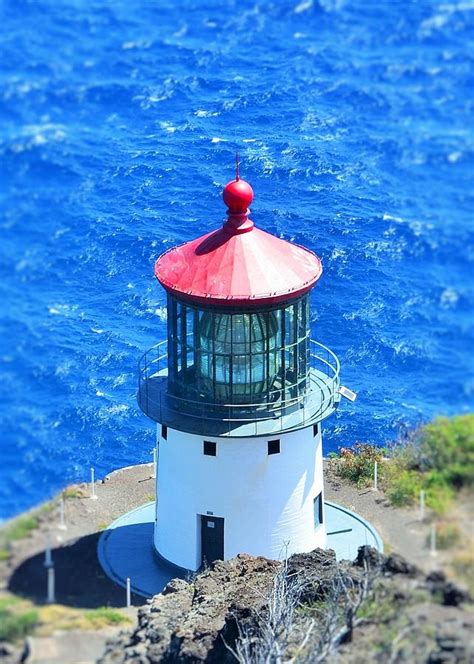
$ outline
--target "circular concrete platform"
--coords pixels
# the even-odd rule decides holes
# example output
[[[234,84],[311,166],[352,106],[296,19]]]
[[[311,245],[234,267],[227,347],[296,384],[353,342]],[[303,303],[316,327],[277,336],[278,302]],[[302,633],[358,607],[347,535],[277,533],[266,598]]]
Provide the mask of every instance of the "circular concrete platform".
[[[153,542],[153,534],[155,514],[155,502],[150,502],[127,513],[115,520],[101,536],[98,545],[98,559],[107,576],[120,585],[126,587],[126,578],[130,578],[132,592],[146,598],[161,592],[167,583],[173,578],[187,576],[184,571],[160,559],[154,551]],[[325,502],[325,510],[328,547],[335,551],[337,559],[347,559],[352,560],[356,557],[358,548],[363,545],[370,545],[382,552],[383,548],[382,540],[377,532],[365,519],[353,512],[334,503]]]

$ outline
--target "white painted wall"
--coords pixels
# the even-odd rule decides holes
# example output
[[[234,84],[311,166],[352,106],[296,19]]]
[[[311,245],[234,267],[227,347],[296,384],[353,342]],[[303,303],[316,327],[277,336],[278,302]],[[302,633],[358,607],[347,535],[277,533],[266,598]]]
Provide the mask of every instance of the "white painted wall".
[[[155,531],[155,547],[160,554],[172,563],[191,570],[197,569],[201,563],[200,540],[200,515],[209,512],[224,519],[224,537],[225,559],[230,558],[242,552],[277,559],[296,552],[304,552],[327,545],[325,524],[315,529],[313,500],[323,489],[322,441],[320,432],[313,438],[313,428],[309,428],[264,438],[206,438],[217,443],[217,457],[205,456],[203,452],[203,437],[168,429],[167,440],[159,439],[159,451],[157,481],[157,521]],[[268,441],[277,438],[281,441],[280,454],[268,455]],[[161,429],[158,425],[158,437]]]

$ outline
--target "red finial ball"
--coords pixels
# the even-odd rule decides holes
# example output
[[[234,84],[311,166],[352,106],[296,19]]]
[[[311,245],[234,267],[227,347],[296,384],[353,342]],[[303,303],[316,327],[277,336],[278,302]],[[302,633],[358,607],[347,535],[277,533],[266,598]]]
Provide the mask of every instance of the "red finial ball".
[[[245,214],[253,199],[253,191],[251,186],[245,181],[240,179],[236,179],[228,183],[225,187],[223,193],[223,199],[232,214]]]

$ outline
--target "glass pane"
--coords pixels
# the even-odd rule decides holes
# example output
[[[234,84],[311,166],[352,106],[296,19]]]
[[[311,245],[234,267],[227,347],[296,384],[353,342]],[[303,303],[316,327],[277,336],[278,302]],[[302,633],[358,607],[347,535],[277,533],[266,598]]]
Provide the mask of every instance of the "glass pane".
[[[304,392],[309,369],[308,314],[308,296],[274,311],[222,313],[218,311],[203,310],[181,303],[168,296],[168,347],[170,366],[170,383],[184,396],[189,393],[189,399],[202,398],[212,403],[264,403],[277,405]]]

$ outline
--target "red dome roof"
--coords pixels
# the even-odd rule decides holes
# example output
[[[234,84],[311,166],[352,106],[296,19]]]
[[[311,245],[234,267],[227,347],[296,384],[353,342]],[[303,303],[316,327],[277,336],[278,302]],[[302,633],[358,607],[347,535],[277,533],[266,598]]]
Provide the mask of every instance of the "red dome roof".
[[[321,275],[322,268],[320,259],[307,249],[276,237],[255,227],[248,217],[249,211],[247,207],[253,197],[252,189],[245,181],[238,179],[228,184],[224,191],[224,200],[229,206],[228,219],[222,228],[168,251],[159,257],[155,265],[155,274],[159,282],[171,293],[198,304],[229,306],[256,306],[281,302],[305,293],[311,289]]]

